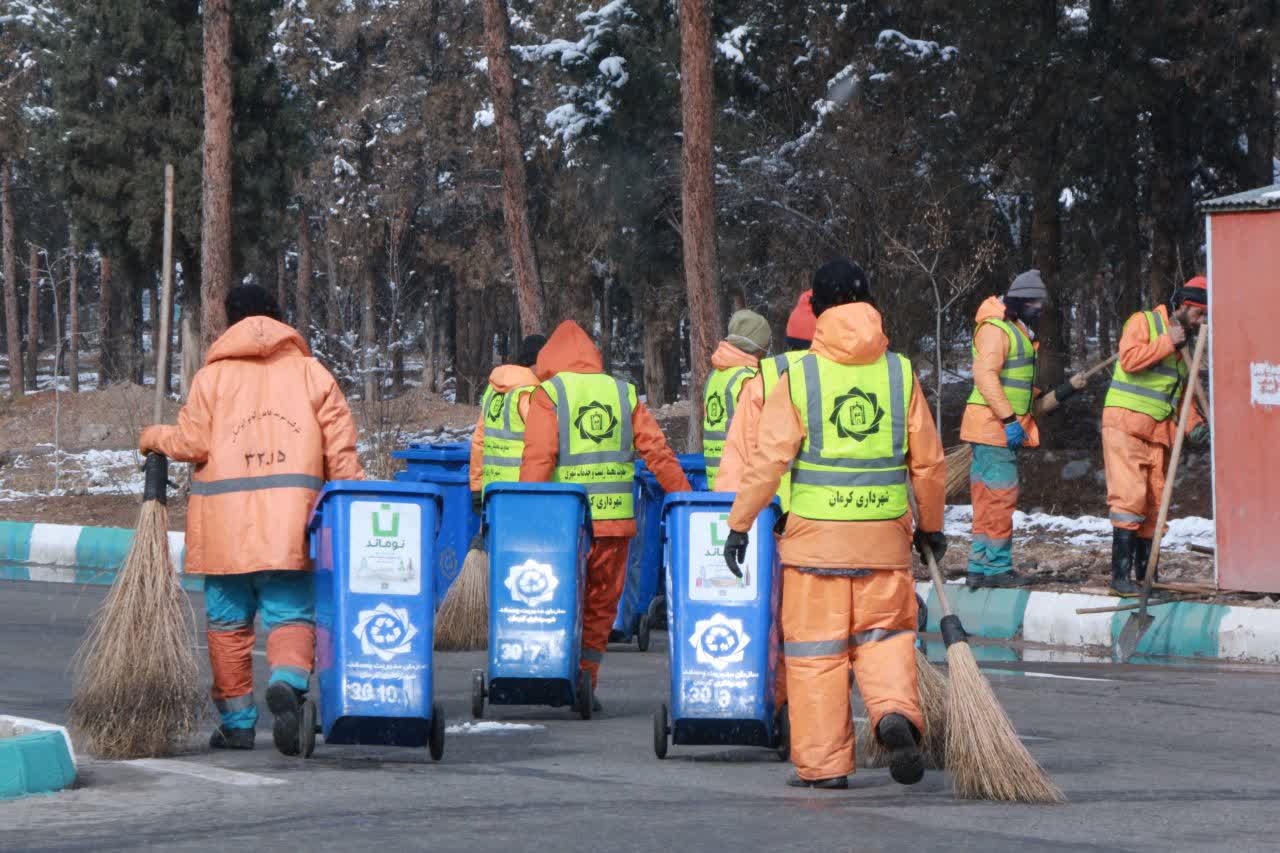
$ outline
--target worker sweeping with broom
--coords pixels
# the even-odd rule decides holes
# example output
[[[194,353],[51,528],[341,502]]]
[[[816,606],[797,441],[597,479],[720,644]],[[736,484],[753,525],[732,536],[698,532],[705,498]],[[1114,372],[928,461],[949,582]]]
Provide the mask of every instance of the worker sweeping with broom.
[[[1196,276],[1175,292],[1169,305],[1133,314],[1124,326],[1110,387],[1103,406],[1102,439],[1113,540],[1111,594],[1120,597],[1137,597],[1151,553],[1159,504],[1169,464],[1180,400],[1189,385],[1188,368],[1182,351],[1207,319],[1207,279]],[[1209,443],[1209,428],[1192,405],[1187,437],[1193,446],[1203,447]]]
[[[912,541],[945,553],[946,539],[942,533],[945,473],[942,445],[908,359],[889,351],[879,312],[858,300],[853,278],[816,281],[811,300],[817,323],[811,352],[797,359],[765,402],[759,423],[759,447],[744,475],[729,520],[731,531],[724,548],[728,568],[737,575],[749,544],[747,532],[778,490],[784,473],[791,470],[789,515],[779,545],[783,569],[782,619],[795,775],[787,783],[795,787],[843,789],[855,767],[848,673],[851,662],[875,735],[890,753],[891,776],[901,784],[914,784],[924,776],[924,760],[918,744],[925,727],[916,682],[917,603],[910,569]],[[920,509],[913,535],[908,486],[915,490]]]
[[[629,543],[637,532],[633,500],[634,460],[639,454],[667,494],[692,490],[689,483],[655,418],[638,398],[634,387],[603,372],[602,355],[583,329],[572,321],[565,321],[555,330],[537,358],[536,373],[543,381],[533,395],[526,422],[525,445],[519,479],[523,482],[553,482],[584,486],[588,492],[594,538],[588,559],[582,631],[581,668],[589,673],[595,687],[624,584]]]
[[[281,321],[280,309],[269,292],[255,285],[232,289],[224,301],[228,328],[209,350],[175,426],[153,426],[142,432],[140,449],[194,464],[186,534],[186,573],[205,576],[208,648],[213,678],[212,695],[222,721],[209,742],[214,749],[253,749],[258,712],[253,693],[254,620],[259,614],[268,633],[267,658],[271,670],[265,700],[274,717],[273,739],[280,752],[297,755],[300,749],[299,712],[312,669],[315,649],[315,606],[306,531],[310,510],[326,480],[363,480],[364,473],[356,453],[356,427],[347,403],[332,375],[313,358],[300,334]]]

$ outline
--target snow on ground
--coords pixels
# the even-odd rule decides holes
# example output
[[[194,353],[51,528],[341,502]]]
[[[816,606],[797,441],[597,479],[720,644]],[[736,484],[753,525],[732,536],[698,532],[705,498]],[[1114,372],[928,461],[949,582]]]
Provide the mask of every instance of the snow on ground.
[[[59,461],[58,485],[47,491],[25,491],[7,487],[6,482],[9,478],[0,473],[0,502],[10,502],[43,497],[73,495],[141,495],[144,487],[144,478],[140,468],[141,459],[134,450],[112,450],[90,449],[74,453],[62,452]],[[20,472],[35,467],[45,468],[53,466],[51,460],[21,454],[14,457],[8,467]],[[51,445],[43,444],[36,447],[37,452],[53,455],[54,451]]]
[[[1064,540],[1066,544],[1082,547],[1110,544],[1112,527],[1109,519],[1093,516],[1084,516],[1073,518],[1042,513],[1025,513],[1017,510],[1014,515],[1015,535],[1032,533]],[[1170,519],[1168,532],[1162,541],[1162,548],[1173,551],[1187,551],[1192,544],[1213,547],[1215,543],[1215,525],[1213,520],[1200,517]],[[971,505],[946,507],[946,531],[948,535],[969,539],[973,514]]]
[[[546,726],[536,724],[507,723],[488,721],[468,722],[446,726],[446,735],[480,735],[495,734],[500,735],[546,731]]]

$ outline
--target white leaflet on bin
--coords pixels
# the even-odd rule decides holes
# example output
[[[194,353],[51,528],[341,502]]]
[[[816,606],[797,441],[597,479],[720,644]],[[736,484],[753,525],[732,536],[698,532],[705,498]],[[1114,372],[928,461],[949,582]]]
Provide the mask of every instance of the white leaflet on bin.
[[[349,588],[352,593],[383,595],[418,595],[421,591],[421,575],[422,533],[421,508],[418,504],[371,501],[357,501],[350,505],[350,535]]]

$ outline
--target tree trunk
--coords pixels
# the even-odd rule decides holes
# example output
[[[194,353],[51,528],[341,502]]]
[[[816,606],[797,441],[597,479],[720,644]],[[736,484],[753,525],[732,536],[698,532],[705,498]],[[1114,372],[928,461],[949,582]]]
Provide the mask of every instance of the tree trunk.
[[[336,342],[341,333],[341,320],[340,287],[338,276],[338,268],[334,251],[332,228],[326,226],[325,243],[325,256],[327,285],[326,318],[326,330],[331,342]]]
[[[504,218],[516,281],[522,332],[526,335],[545,332],[545,312],[543,295],[529,220],[527,177],[520,132],[510,54],[509,23],[505,0],[483,0],[485,39],[500,160],[502,165],[504,196]]]
[[[11,399],[18,399],[22,394],[24,386],[19,310],[18,306],[14,216],[11,189],[12,162],[6,158],[0,160],[0,225],[0,238],[3,244],[3,259],[5,318]]]
[[[312,245],[308,215],[306,205],[300,205],[298,228],[298,267],[295,300],[295,325],[305,340],[311,341],[311,312]]]
[[[1277,19],[1277,4],[1272,0],[1256,0],[1253,4],[1257,16],[1254,22],[1257,26],[1252,37],[1255,43],[1245,67],[1248,77],[1253,80],[1248,115],[1246,121],[1248,148],[1248,180],[1251,186],[1269,186],[1275,181],[1274,161],[1276,150],[1277,81],[1275,77],[1276,61],[1275,53],[1280,44],[1276,35]]]
[[[232,0],[203,0],[203,46],[204,132],[202,191],[202,303],[206,308],[202,320],[202,344],[207,349],[225,329],[225,313],[215,309],[223,304],[232,279],[231,260],[232,160],[233,87],[231,73]]]
[[[97,325],[98,329],[99,351],[98,385],[100,389],[106,387],[117,378],[118,358],[114,336],[114,327],[112,309],[113,296],[112,265],[110,256],[102,255],[101,260]]]
[[[39,317],[39,294],[40,288],[39,251],[34,244],[29,243],[29,281],[27,305],[28,309],[27,324],[27,336],[25,386],[28,391],[37,391],[40,328]]]
[[[80,332],[79,299],[79,274],[80,260],[78,243],[73,233],[71,240],[68,275],[68,369],[71,393],[80,393],[79,377],[79,342]]]
[[[1099,359],[1108,357],[1113,351],[1111,331],[1112,325],[1112,319],[1115,313],[1114,300],[1107,296],[1114,293],[1114,276],[1108,271],[1099,277],[1097,289],[1094,296],[1094,302],[1097,307],[1097,334],[1099,342]]]
[[[364,400],[367,404],[378,400],[378,391],[380,386],[377,353],[376,328],[374,306],[374,276],[372,266],[366,260],[362,274],[362,310],[360,344],[360,365],[363,376]]]
[[[276,273],[276,297],[282,317],[287,323],[288,311],[287,264],[285,248],[282,246],[277,254]]]
[[[1062,381],[1064,374],[1065,348],[1061,332],[1062,310],[1060,295],[1064,290],[1059,280],[1061,233],[1059,198],[1061,191],[1056,169],[1051,161],[1043,165],[1036,177],[1033,189],[1033,217],[1032,232],[1033,266],[1040,270],[1049,296],[1043,312],[1038,335],[1041,345],[1038,361],[1038,377],[1041,387],[1054,387]]]
[[[651,318],[646,318],[643,337],[644,345],[644,356],[643,373],[645,394],[650,406],[656,408],[663,406],[669,397],[664,345],[667,335],[661,327],[660,323]]]
[[[700,390],[704,387],[710,370],[710,360],[722,332],[718,288],[715,237],[713,121],[713,86],[709,0],[680,0],[679,13],[681,28],[681,83],[683,146],[682,230],[684,266],[689,308],[690,334],[690,413],[688,447],[690,452],[700,449],[703,414]]]

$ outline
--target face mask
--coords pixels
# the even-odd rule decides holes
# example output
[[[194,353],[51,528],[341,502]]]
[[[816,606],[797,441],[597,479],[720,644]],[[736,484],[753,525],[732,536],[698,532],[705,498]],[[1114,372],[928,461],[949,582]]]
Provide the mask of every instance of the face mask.
[[[1034,330],[1038,327],[1042,313],[1042,309],[1038,308],[1026,307],[1022,309],[1019,319],[1029,328]]]

